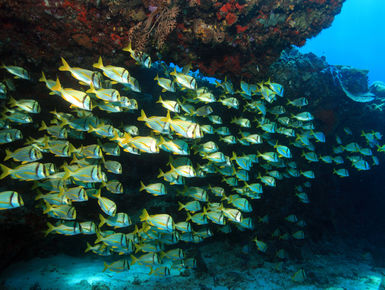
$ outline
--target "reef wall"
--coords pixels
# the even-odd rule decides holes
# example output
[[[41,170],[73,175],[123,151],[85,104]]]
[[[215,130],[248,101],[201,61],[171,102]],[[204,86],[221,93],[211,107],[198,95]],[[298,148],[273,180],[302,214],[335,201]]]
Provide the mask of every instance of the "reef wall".
[[[39,66],[43,63],[47,66],[52,62],[57,62],[59,55],[73,60],[74,64],[92,63],[98,55],[102,55],[107,61],[112,58],[116,61],[120,50],[131,40],[135,49],[145,51],[150,54],[153,59],[157,59],[157,53],[161,53],[163,60],[181,65],[191,63],[206,74],[218,76],[242,77],[252,79],[265,73],[269,65],[274,62],[283,50],[291,45],[302,46],[307,39],[316,35],[331,24],[335,15],[339,13],[344,0],[238,0],[219,1],[211,0],[135,0],[129,1],[117,0],[113,1],[101,0],[26,0],[20,1],[0,0],[0,18],[3,28],[0,32],[0,56],[2,60],[11,59],[21,65],[31,62]]]

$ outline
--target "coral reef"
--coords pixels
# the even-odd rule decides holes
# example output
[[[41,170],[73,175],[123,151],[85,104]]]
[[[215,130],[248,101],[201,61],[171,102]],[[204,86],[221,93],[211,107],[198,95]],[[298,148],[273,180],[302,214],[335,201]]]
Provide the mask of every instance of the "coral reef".
[[[47,64],[61,56],[73,58],[72,52],[76,51],[77,63],[91,63],[89,58],[101,54],[106,58],[116,58],[117,52],[131,40],[135,49],[147,51],[155,60],[159,49],[165,61],[183,65],[189,63],[207,74],[218,76],[227,75],[234,78],[254,78],[259,74],[265,73],[268,67],[280,54],[282,50],[293,44],[300,46],[309,38],[316,35],[324,28],[330,25],[335,15],[339,13],[344,0],[313,0],[309,1],[295,0],[290,1],[230,0],[226,1],[196,0],[183,1],[179,0],[114,1],[98,0],[25,0],[21,1],[4,0],[0,2],[0,18],[3,28],[0,32],[0,56],[14,59],[25,55],[24,62],[31,61]]]

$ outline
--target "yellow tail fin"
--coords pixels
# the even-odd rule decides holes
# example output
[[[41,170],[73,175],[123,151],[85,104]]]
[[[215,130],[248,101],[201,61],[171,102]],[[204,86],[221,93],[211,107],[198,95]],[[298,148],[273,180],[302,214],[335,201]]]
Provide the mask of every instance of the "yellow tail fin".
[[[51,90],[55,91],[59,91],[63,88],[62,87],[60,83],[59,78],[58,77],[55,84],[51,89]]]
[[[0,179],[3,179],[11,173],[12,169],[5,166],[6,165],[0,164],[0,169],[3,171],[1,175],[0,174]]]
[[[137,262],[137,258],[135,256],[131,255],[130,254],[131,260],[131,265],[133,265]]]
[[[47,82],[47,80],[45,76],[44,72],[42,72],[42,76],[39,80],[39,82]]]
[[[159,170],[160,172],[158,176],[156,177],[159,178],[163,177],[165,173],[160,169]]]
[[[102,60],[102,57],[100,56],[97,63],[93,64],[93,67],[101,69],[104,67]]]
[[[145,123],[148,119],[143,109],[141,111],[141,116],[136,119],[139,121],[145,121]]]
[[[14,98],[10,96],[9,99],[9,104],[12,108],[13,107],[17,106],[17,102]]]
[[[90,245],[87,241],[87,247],[84,252],[86,253],[90,251],[92,247],[91,244]]]
[[[4,161],[8,160],[8,159],[12,158],[12,153],[9,149],[5,149],[6,157],[5,156]]]
[[[42,131],[47,129],[48,128],[45,122],[43,121],[42,120],[41,126],[38,130],[38,131]]]
[[[97,238],[95,242],[95,244],[102,242],[103,238],[103,237],[100,233],[99,231],[96,231]]]
[[[182,204],[182,203],[178,201],[178,205],[179,205],[178,211],[182,210],[182,209],[186,207]]]
[[[147,209],[143,209],[142,215],[140,215],[140,221],[145,221],[150,217],[147,211],[145,210]]]
[[[100,222],[98,227],[100,228],[106,223],[106,219],[103,215],[99,214],[99,217],[101,222]]]
[[[62,71],[70,71],[71,68],[70,67],[63,57],[61,57],[61,58],[63,65],[59,67],[59,70]]]
[[[177,74],[176,69],[175,67],[174,70],[174,71],[169,74],[172,75],[173,75],[173,76]]]
[[[42,199],[44,195],[43,194],[41,191],[37,190],[37,194],[38,193],[36,197],[35,196],[35,200],[37,200]]]
[[[141,186],[139,190],[140,191],[146,190],[145,189],[146,186],[142,183],[144,182],[140,181],[140,186]]]
[[[104,263],[104,267],[103,272],[105,272],[109,267],[109,266],[105,261]]]
[[[71,175],[71,172],[68,168],[66,164],[63,166],[63,168],[65,173],[63,177],[64,180],[68,179]]]
[[[87,90],[86,93],[95,93],[96,91],[96,90],[92,82],[90,84],[90,89]]]
[[[135,254],[139,252],[140,250],[141,252],[141,245],[135,244],[135,249],[136,247]]]
[[[52,207],[53,206],[46,201],[44,201],[46,208],[43,212],[43,214],[46,214],[51,211]]]
[[[45,232],[45,236],[46,236],[56,228],[50,223],[48,221],[46,225],[48,226],[48,228]]]
[[[132,44],[131,46],[131,41],[130,41],[127,47],[123,48],[123,51],[127,51],[131,53],[132,51],[133,53]]]

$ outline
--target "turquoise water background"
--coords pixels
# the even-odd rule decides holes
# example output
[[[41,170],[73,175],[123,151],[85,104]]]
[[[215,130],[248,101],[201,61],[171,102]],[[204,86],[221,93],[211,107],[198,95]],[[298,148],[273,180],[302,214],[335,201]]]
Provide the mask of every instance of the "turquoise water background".
[[[318,36],[308,40],[304,47],[299,50],[305,53],[312,52],[319,56],[325,56],[329,64],[338,65],[349,65],[356,68],[369,70],[369,83],[379,80],[385,82],[385,0],[347,0],[344,4],[341,13],[337,15],[331,27],[322,31]]]

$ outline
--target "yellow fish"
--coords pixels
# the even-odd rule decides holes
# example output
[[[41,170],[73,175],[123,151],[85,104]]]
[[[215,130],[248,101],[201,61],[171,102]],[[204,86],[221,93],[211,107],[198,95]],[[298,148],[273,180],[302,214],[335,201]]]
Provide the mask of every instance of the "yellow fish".
[[[3,172],[0,176],[0,179],[2,179],[9,175],[14,179],[18,179],[27,181],[43,179],[47,177],[46,174],[43,164],[38,162],[33,162],[28,164],[20,165],[13,169],[9,168],[4,165],[0,164],[0,168],[1,168]]]
[[[118,67],[110,65],[104,66],[101,57],[99,57],[98,62],[92,65],[94,67],[102,70],[104,75],[114,81],[111,83],[116,83],[129,84],[129,80],[130,76],[129,72],[124,68],[122,67]]]
[[[167,232],[173,232],[175,228],[175,226],[173,220],[171,216],[167,214],[159,214],[150,216],[146,210],[147,209],[143,209],[143,212],[141,216],[140,215],[140,220],[145,222],[152,226],[153,226],[162,231]]]
[[[107,270],[115,272],[121,272],[126,271],[130,269],[130,267],[129,263],[127,259],[123,259],[114,262],[108,265],[105,261],[104,263],[104,267],[103,272],[104,272]]]
[[[4,210],[21,207],[22,205],[23,207],[24,203],[20,195],[15,191],[2,191],[4,192],[0,192],[0,210]]]
[[[101,190],[99,189],[96,194],[93,195],[94,197],[98,199],[98,203],[103,212],[110,216],[115,216],[117,208],[116,203],[111,200],[105,197],[102,197],[101,194]]]
[[[102,100],[106,102],[120,102],[121,98],[119,91],[115,89],[102,89],[104,88],[98,89],[97,90],[91,82],[90,89],[85,92],[94,94],[97,98]]]
[[[16,161],[21,161],[22,163],[26,163],[35,161],[39,160],[43,157],[41,152],[38,148],[37,146],[31,145],[29,146],[22,147],[12,152],[8,149],[5,150],[6,156],[3,161],[5,161],[11,158]]]
[[[19,78],[23,79],[30,80],[30,78],[29,74],[24,68],[16,66],[8,66],[4,64],[3,63],[0,67],[5,69],[10,73],[17,79]]]
[[[60,92],[61,95],[63,99],[64,99],[70,103],[75,107],[86,110],[91,111],[92,109],[92,105],[90,97],[84,92],[83,91],[75,90],[68,88],[63,88],[60,83],[59,79],[57,78],[56,84],[52,87],[52,90]]]
[[[76,67],[70,67],[63,57],[61,59],[63,65],[59,67],[60,72],[61,71],[69,71],[74,78],[80,81],[80,84],[88,85],[89,86],[93,86],[97,88],[101,88],[101,78],[100,73]]]

